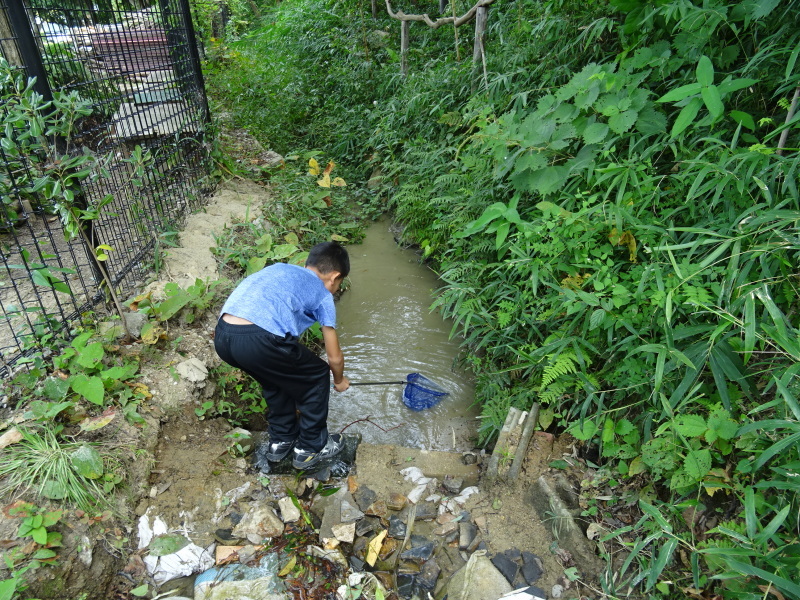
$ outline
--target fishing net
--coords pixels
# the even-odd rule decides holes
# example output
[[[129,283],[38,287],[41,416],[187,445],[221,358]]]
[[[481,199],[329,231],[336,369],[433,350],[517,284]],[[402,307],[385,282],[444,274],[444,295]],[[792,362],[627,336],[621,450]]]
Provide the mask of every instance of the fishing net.
[[[445,396],[449,393],[436,383],[418,373],[410,373],[407,377],[407,384],[404,389],[403,394],[403,401],[405,405],[413,410],[418,411],[433,407]]]

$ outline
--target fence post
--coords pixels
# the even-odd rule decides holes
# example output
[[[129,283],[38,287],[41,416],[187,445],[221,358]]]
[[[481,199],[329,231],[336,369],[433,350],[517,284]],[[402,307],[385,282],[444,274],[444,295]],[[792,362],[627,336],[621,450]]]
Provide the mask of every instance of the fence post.
[[[26,70],[28,77],[36,77],[34,88],[46,101],[52,101],[52,93],[47,75],[42,61],[40,52],[33,35],[31,24],[22,0],[6,0],[8,20],[12,31],[17,41],[17,45],[23,66]]]
[[[202,67],[197,44],[197,40],[192,17],[191,11],[188,0],[179,0],[185,23],[187,37],[188,47],[191,59],[195,82],[199,91],[204,112],[204,120],[207,124],[211,122],[211,117],[205,90],[204,79],[202,73]]]

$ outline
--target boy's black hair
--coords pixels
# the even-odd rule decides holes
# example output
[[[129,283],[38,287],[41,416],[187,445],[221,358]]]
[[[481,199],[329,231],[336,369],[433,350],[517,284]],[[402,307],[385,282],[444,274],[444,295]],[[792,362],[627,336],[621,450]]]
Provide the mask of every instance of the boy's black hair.
[[[312,267],[316,268],[320,273],[325,274],[334,271],[339,272],[343,278],[349,274],[350,268],[349,256],[347,250],[337,242],[324,242],[316,245],[311,249],[305,264]]]

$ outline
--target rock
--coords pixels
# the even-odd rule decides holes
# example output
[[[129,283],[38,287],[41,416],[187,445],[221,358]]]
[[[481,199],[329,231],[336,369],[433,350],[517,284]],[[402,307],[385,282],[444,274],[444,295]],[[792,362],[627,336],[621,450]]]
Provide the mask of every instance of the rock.
[[[203,361],[196,357],[193,357],[176,365],[176,370],[182,378],[191,382],[196,383],[205,381],[208,375],[208,371]]]
[[[400,556],[401,559],[420,563],[428,560],[432,555],[435,548],[435,543],[431,541],[423,545],[412,548],[403,552]]]
[[[389,520],[389,536],[397,539],[401,539],[405,538],[406,532],[406,526],[401,519],[393,515]]]
[[[307,553],[329,561],[342,566],[345,570],[349,567],[347,561],[340,550],[337,549],[333,550],[326,550],[316,546],[307,546],[306,549]]]
[[[512,584],[516,576],[518,568],[519,568],[517,564],[511,560],[504,554],[496,554],[491,560],[492,563],[499,572],[505,577],[509,584]]]
[[[354,572],[359,572],[365,570],[366,563],[362,560],[355,556],[351,555],[349,559],[350,566]]]
[[[467,552],[470,553],[474,552],[479,549],[484,549],[487,547],[483,541],[481,533],[477,532],[472,541],[466,549]]]
[[[528,585],[532,585],[543,575],[543,570],[541,560],[533,554],[529,552],[522,552],[522,565],[521,574]]]
[[[356,524],[354,521],[349,523],[341,523],[332,526],[332,531],[335,538],[341,542],[350,543],[354,542],[355,536]]]
[[[394,492],[390,494],[389,500],[385,503],[390,510],[398,511],[402,510],[406,505],[408,501],[406,497],[399,493]]]
[[[298,507],[294,503],[291,497],[285,496],[278,501],[278,505],[283,523],[297,522],[301,517],[301,513]]]
[[[435,519],[438,514],[438,508],[436,504],[427,501],[425,502],[421,502],[417,504],[417,509],[415,515],[415,521],[427,521]]]
[[[380,520],[376,518],[372,517],[366,517],[356,523],[356,535],[361,536],[365,536],[376,531],[380,528]]]
[[[433,530],[434,535],[442,536],[446,536],[457,531],[459,528],[459,524],[455,522],[451,521],[440,525]]]
[[[478,454],[471,452],[467,452],[462,455],[462,460],[465,465],[469,465],[476,464],[478,460]]]
[[[280,536],[283,532],[284,525],[271,506],[265,505],[257,505],[246,513],[241,520],[232,531],[233,535],[237,537],[244,537],[255,543],[260,543],[265,538],[270,538]]]
[[[499,600],[546,600],[546,595],[543,590],[534,586],[529,586],[531,587],[517,589],[508,594],[502,596]]]
[[[458,527],[459,531],[459,549],[465,550],[469,548],[477,534],[477,528],[472,522],[460,522]]]
[[[410,574],[403,574],[397,573],[397,593],[402,598],[409,598],[413,596],[415,585],[415,576]]]
[[[551,597],[555,599],[561,598],[563,594],[564,590],[563,586],[559,584],[554,584],[551,590]]]
[[[254,444],[252,434],[248,431],[242,428],[235,428],[225,435],[228,447],[228,452],[234,456],[240,457],[249,454],[254,448]]]
[[[443,487],[451,494],[456,495],[460,492],[461,488],[463,485],[463,479],[447,475],[444,479],[442,483]]]
[[[364,485],[362,485],[352,494],[358,506],[362,511],[367,512],[368,507],[378,500],[378,498],[376,493],[368,487]]]
[[[494,566],[483,551],[477,551],[469,559],[466,565],[453,575],[447,585],[447,594],[448,600],[496,600],[501,596],[513,591],[511,586],[506,579]]]
[[[364,513],[355,506],[346,500],[342,500],[341,507],[341,523],[354,523],[364,517]]]
[[[366,514],[384,519],[388,517],[388,511],[387,504],[381,500],[373,503],[364,511]]]
[[[416,580],[418,585],[425,590],[430,591],[434,589],[441,570],[435,559],[432,558],[424,563]]]

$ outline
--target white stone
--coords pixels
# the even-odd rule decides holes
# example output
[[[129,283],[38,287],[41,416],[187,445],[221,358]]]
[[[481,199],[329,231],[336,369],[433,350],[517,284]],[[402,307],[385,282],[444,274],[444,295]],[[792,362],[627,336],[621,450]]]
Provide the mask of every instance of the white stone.
[[[280,499],[278,503],[282,519],[284,523],[295,522],[301,518],[301,511],[295,506],[293,500],[287,496]]]
[[[341,542],[348,543],[352,543],[355,538],[356,522],[352,522],[350,523],[342,523],[331,526],[335,538]]]

